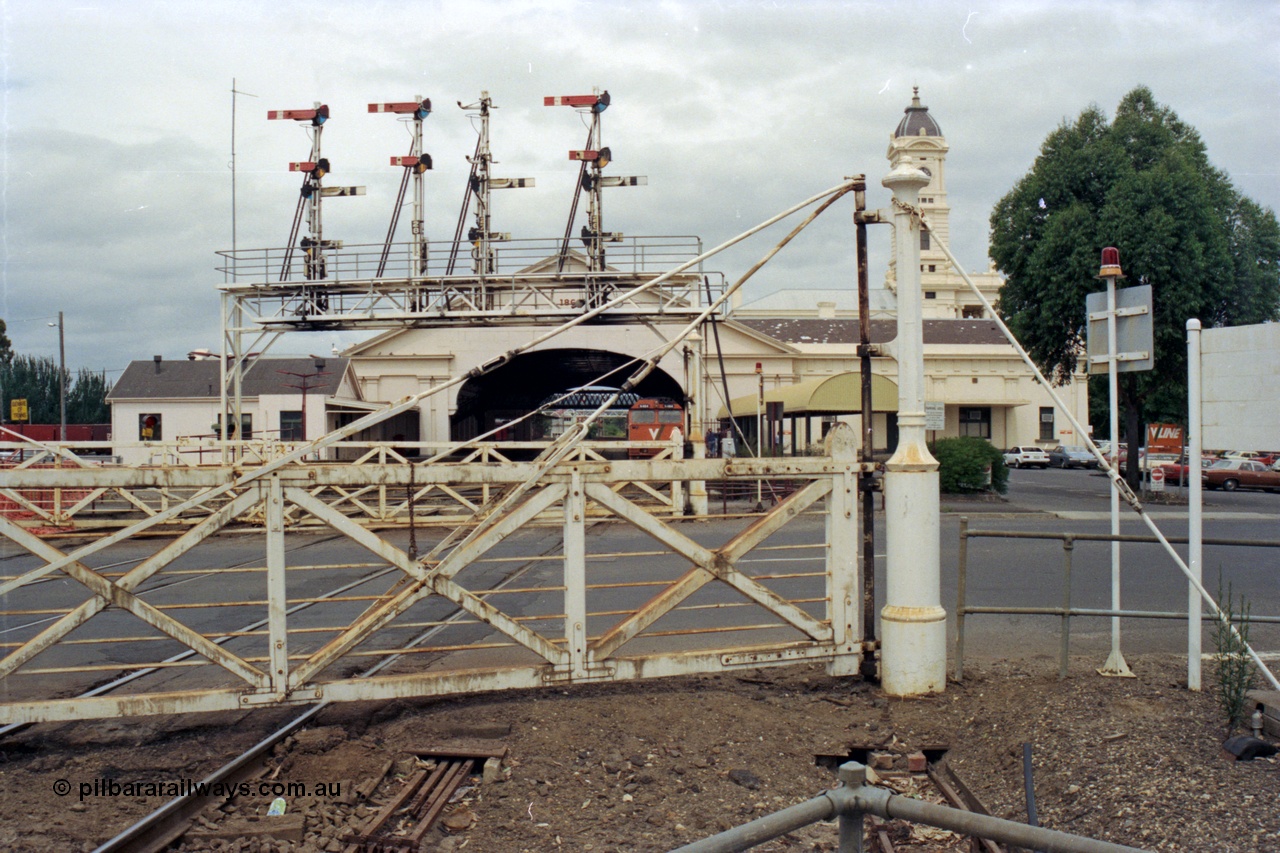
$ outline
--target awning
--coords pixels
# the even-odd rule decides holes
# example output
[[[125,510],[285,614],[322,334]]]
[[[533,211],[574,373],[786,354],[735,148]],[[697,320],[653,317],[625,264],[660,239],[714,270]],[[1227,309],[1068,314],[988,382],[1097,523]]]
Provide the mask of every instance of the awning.
[[[806,416],[856,414],[861,411],[861,376],[859,372],[847,372],[826,377],[811,379],[765,391],[764,402],[782,403],[784,416]],[[886,377],[872,374],[872,408],[874,412],[896,412],[898,408],[898,386]],[[734,417],[756,416],[758,406],[758,392],[732,399],[729,407],[721,407],[717,418],[730,417],[730,408]]]
[[[369,402],[351,399],[327,397],[324,402],[326,410],[332,412],[375,412],[386,408],[391,404],[385,403]]]

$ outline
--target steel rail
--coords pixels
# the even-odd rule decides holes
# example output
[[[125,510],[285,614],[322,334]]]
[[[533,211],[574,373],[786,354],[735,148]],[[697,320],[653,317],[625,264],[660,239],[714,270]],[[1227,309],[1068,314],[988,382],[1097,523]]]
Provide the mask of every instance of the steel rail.
[[[208,798],[191,794],[175,798],[94,849],[92,853],[159,853],[188,831],[193,820],[206,806]],[[218,782],[235,783],[251,777],[258,761],[269,753],[276,744],[315,718],[333,702],[324,700],[306,708],[297,716],[244,752],[207,776],[201,783],[209,787]],[[354,677],[368,678],[391,666],[402,654],[395,654],[379,661]],[[407,645],[413,647],[446,628],[446,623],[430,628],[414,637]],[[512,583],[534,567],[530,565],[518,568],[508,578]],[[454,618],[461,619],[467,614],[459,607]]]

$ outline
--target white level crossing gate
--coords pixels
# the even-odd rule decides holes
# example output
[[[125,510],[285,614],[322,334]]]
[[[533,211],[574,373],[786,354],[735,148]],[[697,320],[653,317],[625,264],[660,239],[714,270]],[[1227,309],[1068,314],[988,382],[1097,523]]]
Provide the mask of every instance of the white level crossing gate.
[[[565,460],[549,467],[522,462],[265,464],[261,467],[42,469],[7,475],[6,488],[153,490],[185,496],[125,529],[90,541],[48,539],[0,515],[0,533],[6,540],[0,589],[0,724],[448,694],[677,675],[809,660],[826,662],[832,674],[857,674],[863,651],[856,501],[859,472],[852,430],[835,428],[825,456],[751,460]],[[664,484],[758,478],[786,479],[790,491],[764,514],[711,521],[653,514],[651,496]],[[381,531],[348,501],[327,499],[371,489],[409,495],[437,488],[472,500],[477,508],[466,523],[440,528]],[[192,518],[180,536],[148,537],[163,521]]]

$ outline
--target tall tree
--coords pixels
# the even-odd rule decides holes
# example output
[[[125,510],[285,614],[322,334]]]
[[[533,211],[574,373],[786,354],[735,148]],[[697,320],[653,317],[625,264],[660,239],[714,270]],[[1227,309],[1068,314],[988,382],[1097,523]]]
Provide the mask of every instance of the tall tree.
[[[1196,316],[1208,326],[1251,324],[1280,317],[1280,231],[1275,214],[1240,194],[1222,171],[1213,167],[1198,133],[1168,108],[1157,103],[1149,89],[1139,86],[1124,97],[1112,122],[1095,105],[1085,109],[1073,123],[1064,123],[1048,135],[1031,170],[998,202],[991,216],[991,256],[1009,279],[1001,292],[998,310],[1039,365],[1056,384],[1070,383],[1084,349],[1087,330],[1085,295],[1102,287],[1095,279],[1103,246],[1118,246],[1129,284],[1151,284],[1154,302],[1155,367],[1152,371],[1121,374],[1120,394],[1128,440],[1136,448],[1147,417],[1184,421],[1186,393],[1185,320]],[[1126,477],[1137,488],[1140,476],[1135,453],[1131,455]]]
[[[67,393],[67,415],[69,423],[82,424],[98,424],[110,422],[110,408],[106,401],[106,397],[110,389],[104,375],[87,369],[81,369],[77,374]]]
[[[6,361],[0,361],[0,413],[6,421],[10,411],[9,404],[12,399],[27,399],[30,423],[59,424],[61,415],[59,387],[60,371],[54,358],[17,355]],[[102,374],[82,369],[73,379],[68,371],[65,376],[67,391],[67,423],[105,423],[110,421],[110,413],[106,398],[110,388]]]

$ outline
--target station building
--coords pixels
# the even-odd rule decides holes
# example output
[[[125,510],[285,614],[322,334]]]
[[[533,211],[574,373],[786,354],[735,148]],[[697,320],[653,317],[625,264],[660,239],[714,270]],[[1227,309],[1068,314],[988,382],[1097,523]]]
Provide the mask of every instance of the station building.
[[[813,291],[783,290],[749,303],[737,302],[718,323],[705,325],[698,340],[667,355],[637,390],[642,396],[665,396],[698,403],[703,428],[735,417],[753,443],[760,401],[783,405],[780,423],[759,438],[779,453],[801,452],[819,442],[829,425],[842,420],[859,429],[858,322],[855,289]],[[930,437],[977,435],[998,446],[1078,444],[1081,439],[1054,409],[1050,398],[951,265],[927,231],[921,237],[921,281],[925,318],[926,400],[943,405],[944,427]],[[422,401],[417,438],[423,441],[465,440],[500,426],[513,412],[525,412],[553,393],[591,384],[618,385],[631,372],[622,366],[647,352],[679,326],[652,322],[579,326],[483,377]],[[398,330],[384,333],[347,350],[364,399],[390,402],[458,376],[535,337],[542,329],[505,326]],[[947,140],[917,93],[890,139],[887,156],[891,168],[908,161],[930,174],[931,182],[920,193],[923,210],[936,236],[948,240],[950,211],[946,187]],[[896,360],[884,355],[873,359],[876,449],[889,450],[896,441]],[[896,270],[891,263],[882,287],[871,289],[872,343],[886,345],[896,334]],[[1078,381],[1057,390],[1081,423],[1087,423],[1087,383]],[[986,298],[993,303],[1004,280],[992,269],[970,274]],[[527,438],[515,432],[502,438]]]

